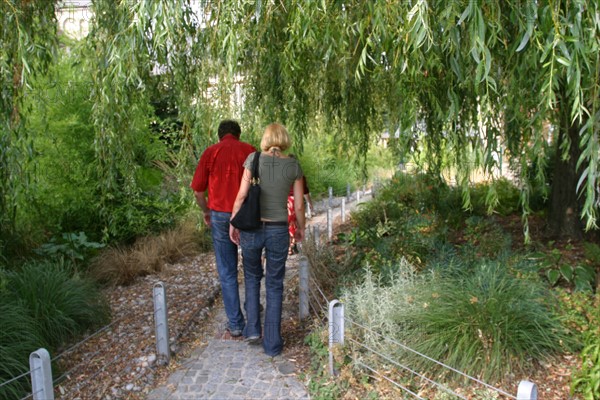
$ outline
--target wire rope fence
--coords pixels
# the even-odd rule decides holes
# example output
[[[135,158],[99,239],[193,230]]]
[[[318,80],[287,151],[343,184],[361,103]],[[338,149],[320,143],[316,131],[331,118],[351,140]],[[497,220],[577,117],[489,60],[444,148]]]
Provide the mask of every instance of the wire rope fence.
[[[307,298],[300,297],[300,301],[306,301],[313,317],[323,323],[327,323],[329,330],[329,370],[333,377],[336,373],[334,359],[337,347],[348,348],[344,354],[351,360],[353,364],[367,373],[386,381],[402,392],[405,398],[426,399],[419,391],[428,388],[458,399],[473,399],[465,394],[465,389],[453,388],[446,383],[412,367],[397,357],[373,346],[362,342],[360,338],[366,334],[378,337],[381,342],[386,342],[395,348],[433,364],[443,371],[439,376],[453,374],[466,382],[465,386],[477,387],[488,393],[481,399],[490,397],[520,400],[538,400],[538,389],[534,383],[524,380],[519,383],[516,395],[463,372],[451,366],[427,356],[396,340],[386,336],[358,322],[350,316],[344,315],[344,304],[338,300],[326,295],[312,269],[308,259],[304,254],[300,261],[300,275],[306,274],[310,277],[306,281],[308,287],[300,288],[300,292],[307,292]],[[327,244],[319,240],[321,227],[313,227],[315,231],[308,237],[317,255]],[[328,212],[327,231],[331,233],[332,212]],[[301,268],[308,268],[304,273]],[[361,199],[358,192],[356,198]],[[328,241],[332,239],[329,233]],[[346,335],[347,330],[351,335]]]
[[[427,356],[394,339],[383,335],[345,315],[343,311],[336,317],[332,311],[339,308],[343,309],[343,304],[337,300],[327,300],[322,291],[315,280],[311,280],[311,285],[318,285],[315,289],[310,291],[311,295],[310,303],[313,316],[322,322],[327,322],[329,326],[329,340],[330,373],[335,376],[337,372],[334,367],[334,346],[344,346],[347,341],[351,352],[366,355],[362,360],[347,354],[355,365],[373,373],[387,381],[413,398],[423,398],[412,387],[426,384],[457,399],[470,399],[445,383],[438,381],[413,367],[371,345],[361,342],[361,331],[379,337],[381,341],[387,342],[399,349],[413,354],[436,365],[446,371],[459,376],[469,383],[483,388],[496,396],[501,396],[506,399],[525,400],[537,400],[537,386],[529,381],[520,381],[516,396],[504,390],[465,373],[442,362]],[[393,376],[389,376],[389,365],[394,366],[398,376],[408,380],[410,384],[400,382]],[[375,359],[382,360],[376,365],[372,364]],[[350,332],[351,336],[347,337],[346,332]],[[380,371],[387,370],[388,375]],[[415,377],[411,380],[407,376]],[[317,306],[312,306],[313,302]]]
[[[40,348],[30,354],[30,370],[0,383],[0,390],[4,389],[17,382],[23,382],[22,386],[31,387],[30,392],[17,400],[53,400],[56,395],[66,399],[76,398],[87,385],[102,375],[108,373],[111,367],[117,364],[129,361],[127,353],[109,356],[107,349],[99,347],[93,351],[85,353],[85,358],[78,361],[66,360],[74,352],[94,340],[104,335],[117,335],[120,325],[131,318],[133,310],[83,338],[52,358],[46,349]],[[183,328],[171,337],[167,317],[166,287],[160,282],[154,285],[152,296],[154,307],[155,337],[157,354],[156,363],[164,365],[169,363],[173,342],[182,339],[186,331],[190,329],[191,320],[200,314],[205,308],[205,304],[200,305],[194,312]],[[327,298],[317,285],[313,283],[309,286],[317,291],[312,294],[309,306],[314,314],[327,305]],[[84,377],[77,375],[76,380],[67,390],[63,385],[74,377],[83,366],[89,367],[91,363],[98,368],[94,372]],[[338,198],[334,199],[330,190],[330,198],[319,202],[330,206],[340,202]],[[59,376],[53,377],[53,365],[56,371],[61,371]],[[105,393],[98,393],[97,396],[101,396]]]
[[[54,400],[55,396],[65,399],[79,398],[88,385],[103,375],[112,374],[114,369],[126,364],[126,368],[131,369],[132,381],[140,379],[142,374],[150,372],[142,369],[139,371],[131,366],[138,360],[133,360],[131,354],[123,352],[113,352],[100,344],[112,342],[104,335],[126,336],[128,321],[137,316],[136,310],[132,309],[113,321],[90,334],[52,357],[46,349],[41,348],[31,353],[29,360],[29,370],[0,383],[0,391],[9,389],[18,382],[21,388],[26,387],[32,388],[29,392],[14,400]],[[182,328],[171,337],[168,330],[166,292],[163,283],[155,284],[153,292],[147,295],[153,299],[155,328],[154,337],[156,344],[156,358],[147,360],[149,364],[166,365],[169,360],[172,345],[182,338],[191,325],[191,319],[197,317],[205,308],[205,304],[200,304]],[[107,375],[105,385],[101,385],[101,393],[93,393],[94,398],[102,398],[113,380]],[[71,355],[84,346],[97,346],[91,350],[83,349],[81,358],[76,360]],[[53,377],[53,366],[55,371],[60,371],[60,375]],[[130,347],[136,345],[125,341],[125,345]],[[85,367],[86,376],[79,372]],[[144,331],[144,335],[150,335],[151,331]],[[134,386],[131,382],[128,386]]]

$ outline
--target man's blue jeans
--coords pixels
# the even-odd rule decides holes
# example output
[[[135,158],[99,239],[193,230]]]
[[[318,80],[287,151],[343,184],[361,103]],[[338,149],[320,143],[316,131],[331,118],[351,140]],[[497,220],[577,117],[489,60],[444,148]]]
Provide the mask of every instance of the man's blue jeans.
[[[222,295],[225,310],[228,320],[228,327],[231,331],[236,330],[243,330],[245,325],[244,317],[240,308],[240,304],[238,282],[237,278],[238,250],[237,246],[230,240],[229,233],[229,222],[231,217],[231,213],[211,211],[211,230],[218,273],[221,285]]]
[[[261,280],[263,276],[263,270],[261,260],[263,247],[266,254],[266,305],[264,325],[263,346],[265,353],[270,356],[275,356],[281,353],[283,346],[283,340],[281,336],[281,322],[285,266],[288,255],[289,235],[287,225],[267,225],[255,230],[240,232],[240,244],[242,249],[245,285],[245,291],[247,324],[244,333],[244,337],[261,336],[261,327],[259,303]]]

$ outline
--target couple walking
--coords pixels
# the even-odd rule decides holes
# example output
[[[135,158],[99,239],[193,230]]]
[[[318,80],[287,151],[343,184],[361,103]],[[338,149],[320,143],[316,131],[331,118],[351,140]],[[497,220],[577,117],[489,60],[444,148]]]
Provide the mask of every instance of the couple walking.
[[[259,164],[261,217],[261,228],[241,232],[228,223],[239,209],[248,193],[252,175],[251,169],[255,151],[254,147],[239,140],[241,129],[237,121],[225,120],[220,123],[218,130],[219,142],[207,148],[201,156],[191,184],[198,204],[204,213],[204,221],[211,229],[215,255],[229,331],[232,337],[244,336],[250,343],[258,343],[262,337],[263,350],[270,356],[276,356],[282,352],[281,322],[284,280],[289,244],[287,201],[291,187],[293,191],[297,223],[295,238],[298,242],[303,240],[305,227],[302,170],[297,159],[283,154],[292,144],[285,126],[274,123],[267,126],[261,139]],[[238,244],[242,250],[245,290],[246,321],[241,311],[237,277]],[[261,260],[264,249],[266,256],[266,266],[265,270],[266,302],[264,329],[261,325],[259,296],[263,270]]]

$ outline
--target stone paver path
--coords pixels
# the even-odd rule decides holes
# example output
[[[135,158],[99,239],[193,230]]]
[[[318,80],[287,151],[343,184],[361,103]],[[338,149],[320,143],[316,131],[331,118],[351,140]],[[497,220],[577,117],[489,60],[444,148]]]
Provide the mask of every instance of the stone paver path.
[[[237,399],[309,399],[308,394],[304,386],[293,373],[295,369],[291,363],[280,356],[270,357],[265,354],[260,345],[254,346],[242,341],[232,340],[215,340],[210,341],[207,347],[191,357],[185,364],[185,369],[178,371],[170,377],[167,387],[160,388],[151,393],[148,399],[164,400]],[[170,390],[169,386],[174,386],[174,391]]]
[[[262,345],[251,345],[241,340],[233,340],[225,331],[226,317],[222,306],[214,322],[216,335],[209,340],[206,346],[195,350],[189,358],[183,363],[183,367],[170,376],[166,385],[156,389],[147,396],[147,400],[192,400],[215,399],[223,400],[238,399],[310,399],[306,386],[297,377],[295,365],[285,358],[285,346],[282,355],[275,357],[268,356],[263,352]],[[326,213],[318,213],[327,207],[326,206],[317,207],[317,214],[307,223],[311,226],[318,225],[326,238]],[[292,304],[284,297],[282,320],[298,314],[298,304]],[[297,274],[298,256],[291,256],[288,260],[286,275],[286,282]],[[261,287],[261,303],[264,304],[264,278]],[[240,298],[243,303],[243,283],[240,288]],[[334,218],[340,214],[338,209]]]

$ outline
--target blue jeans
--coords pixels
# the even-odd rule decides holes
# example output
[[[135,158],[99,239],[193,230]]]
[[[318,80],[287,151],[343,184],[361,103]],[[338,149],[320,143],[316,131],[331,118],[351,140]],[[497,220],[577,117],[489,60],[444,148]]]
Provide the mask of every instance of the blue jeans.
[[[231,217],[231,213],[211,211],[211,230],[218,273],[220,281],[223,301],[225,310],[228,320],[228,328],[231,330],[243,330],[245,325],[244,317],[241,311],[239,294],[237,265],[238,263],[238,247],[230,240],[229,233],[229,221]]]
[[[240,244],[242,248],[244,274],[247,324],[244,333],[244,337],[263,336],[263,347],[266,354],[270,356],[275,356],[281,353],[283,346],[283,340],[281,336],[281,321],[285,266],[288,255],[289,237],[287,225],[267,225],[255,230],[240,232]],[[263,247],[266,254],[266,305],[264,325],[264,333],[262,332],[259,305],[260,290],[263,273],[261,258]]]

